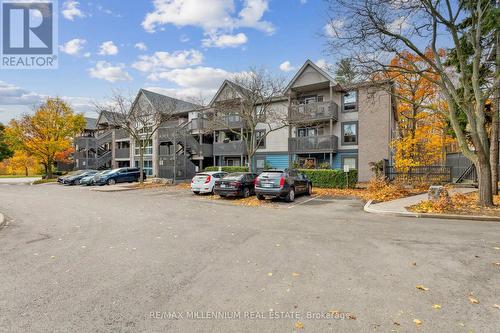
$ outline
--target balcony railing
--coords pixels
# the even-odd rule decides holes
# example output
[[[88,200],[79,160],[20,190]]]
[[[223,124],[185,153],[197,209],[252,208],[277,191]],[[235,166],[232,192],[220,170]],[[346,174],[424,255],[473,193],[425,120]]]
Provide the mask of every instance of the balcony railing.
[[[239,128],[243,128],[245,127],[245,123],[243,119],[241,119],[241,117],[237,115],[232,115],[228,116],[220,116],[210,120],[210,123],[208,124],[208,128],[215,130],[234,129]]]
[[[215,156],[240,155],[245,155],[247,154],[247,150],[245,142],[241,141],[231,141],[233,142],[224,143],[218,142],[213,144],[213,155]]]
[[[338,148],[338,140],[337,136],[333,135],[325,135],[323,136],[297,137],[288,139],[288,145],[290,153],[312,153],[337,152]]]
[[[130,148],[118,148],[116,149],[115,150],[115,158],[119,159],[123,159],[130,158]]]
[[[307,122],[325,120],[333,119],[334,121],[338,121],[338,106],[335,102],[331,101],[325,102],[320,102],[305,104],[295,104],[290,107],[290,113],[289,117],[291,122]]]
[[[127,130],[123,129],[117,129],[115,132],[115,140],[117,140],[130,139],[130,135]]]

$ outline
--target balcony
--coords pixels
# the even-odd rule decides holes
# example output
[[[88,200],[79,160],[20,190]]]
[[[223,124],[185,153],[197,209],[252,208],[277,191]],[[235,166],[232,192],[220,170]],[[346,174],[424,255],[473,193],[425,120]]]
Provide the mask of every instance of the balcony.
[[[245,123],[243,119],[241,119],[241,117],[237,115],[231,115],[227,116],[220,116],[216,117],[210,121],[209,128],[213,130],[235,129],[238,128],[245,128]]]
[[[94,149],[96,148],[97,140],[95,137],[76,137],[74,141],[74,145],[79,147],[77,148],[79,149]]]
[[[290,113],[289,118],[290,122],[299,123],[305,123],[317,121],[324,121],[332,119],[337,122],[338,118],[338,106],[335,102],[331,101],[325,102],[318,102],[306,104],[295,104],[290,107]]]
[[[115,132],[115,140],[121,140],[130,139],[130,135],[127,130],[123,129],[117,129]]]
[[[322,136],[298,137],[288,139],[288,144],[290,154],[311,153],[334,153],[338,151],[338,140],[337,136],[333,135],[326,135]]]
[[[130,148],[118,148],[116,149],[115,150],[115,158],[118,159],[129,159],[130,157]]]
[[[228,143],[218,142],[213,144],[213,154],[214,156],[245,155],[247,154],[247,150],[246,145],[243,141],[233,141]]]

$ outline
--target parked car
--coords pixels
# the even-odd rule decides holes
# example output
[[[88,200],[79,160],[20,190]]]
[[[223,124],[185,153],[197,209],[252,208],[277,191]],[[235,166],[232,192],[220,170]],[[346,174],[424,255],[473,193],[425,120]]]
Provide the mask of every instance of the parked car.
[[[82,179],[87,176],[92,176],[99,172],[100,171],[94,170],[83,170],[83,172],[80,172],[63,178],[62,183],[66,185],[79,185],[81,180]]]
[[[199,173],[194,176],[191,182],[191,188],[192,192],[196,194],[205,193],[213,193],[214,185],[215,185],[215,181],[220,179],[228,174],[227,172],[220,172],[216,171],[214,172],[209,172]]]
[[[283,198],[288,202],[294,202],[296,194],[301,194],[312,195],[312,182],[303,174],[294,169],[286,169],[284,170],[268,170],[262,173],[257,177],[255,185],[255,192],[259,200],[263,200],[267,197],[276,198]]]
[[[134,182],[138,182],[140,178],[140,168],[119,168],[117,169],[111,170],[111,172],[105,174],[101,174],[94,178],[94,183],[97,185],[113,185],[117,183],[129,182],[130,183]],[[143,171],[143,179],[146,179],[146,176]]]
[[[85,170],[77,170],[75,171],[69,172],[68,174],[58,177],[57,180],[58,183],[65,184],[65,181],[69,178],[82,174],[87,171]]]
[[[88,175],[84,177],[80,180],[80,185],[84,185],[89,186],[95,185],[95,181],[96,177],[101,177],[99,176],[107,174],[109,173],[113,171],[114,170],[104,170],[106,171],[102,171],[95,174]]]
[[[240,196],[246,198],[251,195],[255,194],[254,187],[257,174],[246,172],[239,172],[235,173],[231,173],[218,180],[215,181],[214,189],[214,193],[220,195],[221,197],[234,196]]]

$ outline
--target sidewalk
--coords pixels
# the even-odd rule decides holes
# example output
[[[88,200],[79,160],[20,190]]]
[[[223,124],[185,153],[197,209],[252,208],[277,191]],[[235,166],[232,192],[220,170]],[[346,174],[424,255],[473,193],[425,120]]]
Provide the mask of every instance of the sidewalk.
[[[374,204],[373,205],[371,199],[364,207],[364,211],[370,213],[386,215],[410,217],[425,217],[434,218],[475,220],[492,221],[500,221],[500,217],[490,216],[472,216],[462,215],[442,214],[420,213],[410,212],[405,208],[420,203],[421,201],[428,200],[428,193],[422,194],[380,203]],[[453,188],[448,190],[450,195],[458,193],[470,193],[478,190],[472,188]]]

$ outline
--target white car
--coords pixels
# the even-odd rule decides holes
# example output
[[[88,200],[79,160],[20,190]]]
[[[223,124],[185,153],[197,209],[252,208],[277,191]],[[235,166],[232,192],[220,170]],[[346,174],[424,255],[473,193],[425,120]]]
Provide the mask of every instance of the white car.
[[[196,194],[207,193],[212,193],[214,188],[215,182],[223,177],[229,173],[226,172],[214,171],[216,172],[205,172],[196,174],[193,178],[191,182],[191,188],[192,192]]]

